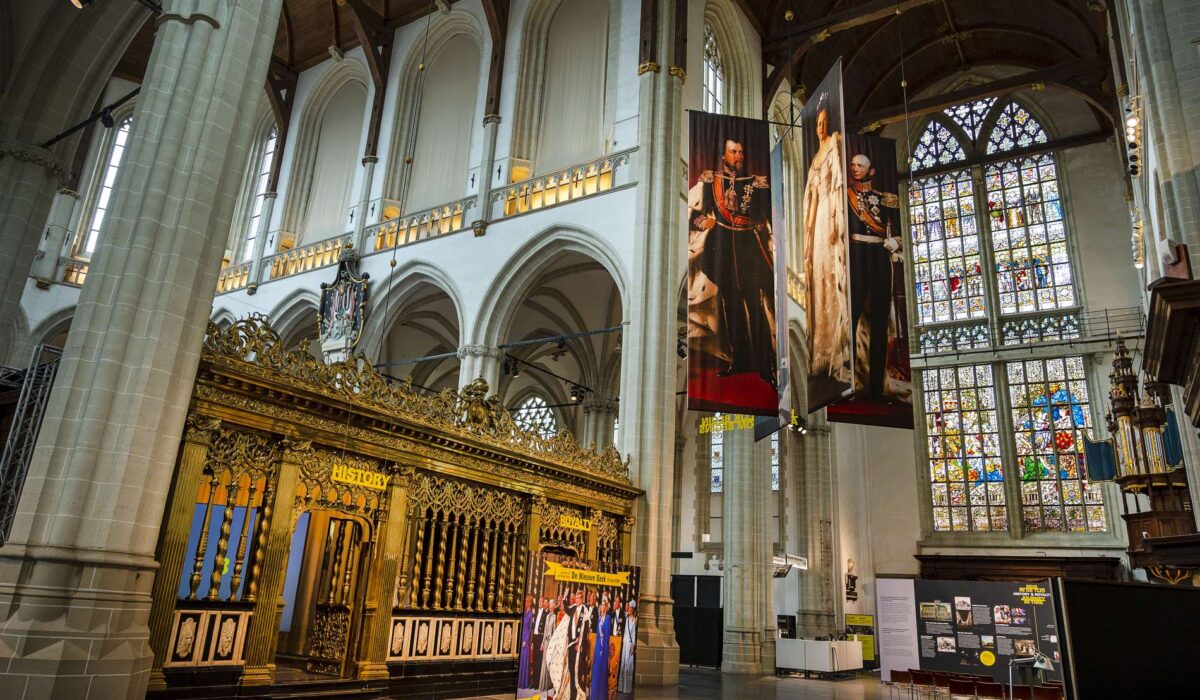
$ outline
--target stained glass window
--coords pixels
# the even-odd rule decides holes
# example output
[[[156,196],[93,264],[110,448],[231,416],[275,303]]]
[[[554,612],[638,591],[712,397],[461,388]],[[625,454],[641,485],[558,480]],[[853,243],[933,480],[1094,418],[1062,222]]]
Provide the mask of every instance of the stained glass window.
[[[958,105],[945,109],[943,113],[952,118],[973,140],[978,137],[982,124],[991,108],[996,102],[998,98],[992,97],[972,102]]]
[[[524,430],[535,432],[543,438],[552,438],[557,432],[556,418],[544,399],[539,396],[532,396],[523,402],[513,415],[514,421],[518,427]]]
[[[719,48],[711,27],[705,24],[704,31],[703,71],[702,76],[703,110],[707,112],[719,114],[724,112],[723,107],[725,102],[723,68]]]
[[[910,166],[913,172],[938,166],[966,160],[966,154],[962,146],[952,132],[937,120],[931,120],[919,140],[913,151]]]
[[[1011,102],[1006,105],[1000,113],[993,129],[989,136],[986,152],[990,154],[1047,143],[1048,137],[1042,126],[1026,109],[1015,102]]]
[[[250,218],[248,220],[242,259],[246,260],[252,257],[260,223],[264,199],[270,178],[270,170],[277,141],[277,129],[272,128],[265,144],[262,156],[259,163]]]
[[[922,378],[929,453],[934,527],[935,531],[998,531],[1007,529],[1006,504],[993,372],[990,365],[983,364],[924,370]]]
[[[1001,314],[1051,310],[1076,305],[1076,300],[1055,161],[1053,154],[1042,154],[985,166],[985,178]]]
[[[780,487],[780,448],[779,433],[777,432],[771,435],[771,485],[772,491],[778,491]]]
[[[116,179],[121,166],[132,123],[132,116],[128,116],[120,122],[117,127],[100,186],[96,194],[95,203],[84,242],[82,253],[89,256],[94,252],[99,232],[110,207]]]
[[[713,415],[713,428],[710,434],[710,493],[723,493],[723,429],[721,425],[722,414],[718,413]]]
[[[985,290],[982,275],[980,240],[975,210],[973,182],[969,171],[963,170],[912,181],[909,188],[913,270],[919,322],[923,324],[939,322],[958,321],[982,317],[986,314]]]
[[[1020,473],[1023,520],[1027,529],[1034,531],[1068,531],[1072,532],[1105,531],[1106,521],[1102,493],[1098,484],[1087,482],[1082,449],[1082,435],[1091,422],[1089,397],[1084,360],[1081,355],[1062,358],[1021,360],[1007,363],[1009,390],[1018,465]]]

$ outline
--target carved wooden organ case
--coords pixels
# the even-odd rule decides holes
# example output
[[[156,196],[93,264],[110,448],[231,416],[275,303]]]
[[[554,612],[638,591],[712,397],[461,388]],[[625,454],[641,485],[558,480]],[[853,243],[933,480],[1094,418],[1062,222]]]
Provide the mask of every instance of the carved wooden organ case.
[[[424,395],[408,385],[389,383],[361,356],[329,365],[313,358],[304,347],[288,353],[263,317],[249,317],[224,330],[209,324],[160,540],[150,625],[154,660],[151,688],[172,686],[202,667],[229,668],[242,684],[271,684],[278,664],[291,661],[307,671],[346,678],[388,678],[405,665],[448,661],[515,660],[528,553],[550,545],[612,566],[627,562],[637,490],[630,483],[628,466],[611,447],[599,454],[583,449],[568,432],[548,439],[520,429],[481,378],[457,392]]]

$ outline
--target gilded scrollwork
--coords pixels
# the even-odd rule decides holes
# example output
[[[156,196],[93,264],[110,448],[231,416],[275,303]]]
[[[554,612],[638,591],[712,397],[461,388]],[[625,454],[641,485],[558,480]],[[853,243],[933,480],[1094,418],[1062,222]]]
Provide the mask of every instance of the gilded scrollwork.
[[[334,479],[334,468],[348,468],[362,472],[381,472],[380,461],[351,454],[344,454],[325,449],[314,448],[299,464],[299,482],[305,486],[303,493],[297,495],[297,500],[306,499],[311,502],[314,495],[319,493],[319,506],[353,514],[376,515],[387,508],[387,492],[370,488],[362,484],[341,482]]]
[[[518,427],[497,396],[487,397],[488,384],[480,378],[459,392],[448,389],[434,395],[423,395],[407,383],[389,383],[361,353],[342,362],[327,364],[302,351],[287,352],[264,316],[253,315],[236,322],[224,330],[210,322],[203,348],[204,358],[215,365],[236,366],[243,371],[309,391],[317,391],[332,399],[367,407],[466,437],[471,437],[494,445],[529,453],[562,465],[624,484],[630,484],[628,460],[622,461],[616,450],[610,446],[598,454],[581,446],[569,432],[562,431],[550,438],[543,438],[536,432]]]
[[[457,514],[462,514],[488,518],[498,522],[516,525],[521,523],[526,515],[524,499],[514,494],[421,473],[414,481],[409,492],[409,500],[420,507]]]
[[[231,427],[221,426],[211,436],[207,458],[207,464],[212,473],[219,473],[226,470],[232,475],[250,474],[258,476],[272,473],[279,456],[279,442],[270,436],[238,430]]]
[[[186,420],[185,435],[185,441],[195,444],[209,445],[214,435],[221,425],[221,421],[214,417],[196,413],[189,413]]]

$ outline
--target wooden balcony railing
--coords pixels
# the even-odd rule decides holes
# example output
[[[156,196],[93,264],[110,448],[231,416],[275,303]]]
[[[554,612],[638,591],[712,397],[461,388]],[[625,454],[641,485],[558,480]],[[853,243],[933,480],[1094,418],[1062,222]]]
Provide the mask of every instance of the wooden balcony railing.
[[[218,294],[229,292],[244,288],[248,283],[250,273],[252,266],[252,262],[248,261],[240,263],[226,265],[222,270],[218,278],[217,291]]]
[[[342,249],[353,246],[353,233],[347,233],[328,239],[305,245],[263,258],[264,281],[279,279],[337,263]]]
[[[60,281],[64,284],[75,286],[82,286],[89,271],[90,261],[82,259],[67,257],[59,257],[59,267],[61,271]]]

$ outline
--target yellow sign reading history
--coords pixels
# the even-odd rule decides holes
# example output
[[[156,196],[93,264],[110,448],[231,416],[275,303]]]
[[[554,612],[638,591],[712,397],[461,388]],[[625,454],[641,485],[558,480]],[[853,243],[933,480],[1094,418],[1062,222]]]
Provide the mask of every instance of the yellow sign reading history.
[[[358,486],[381,491],[387,489],[388,479],[387,475],[344,465],[337,465],[332,468],[331,477],[333,481],[354,486]]]
[[[569,568],[555,562],[546,561],[546,574],[558,581],[584,584],[616,587],[629,584],[630,572],[626,571],[614,573],[601,572],[589,570]]]

